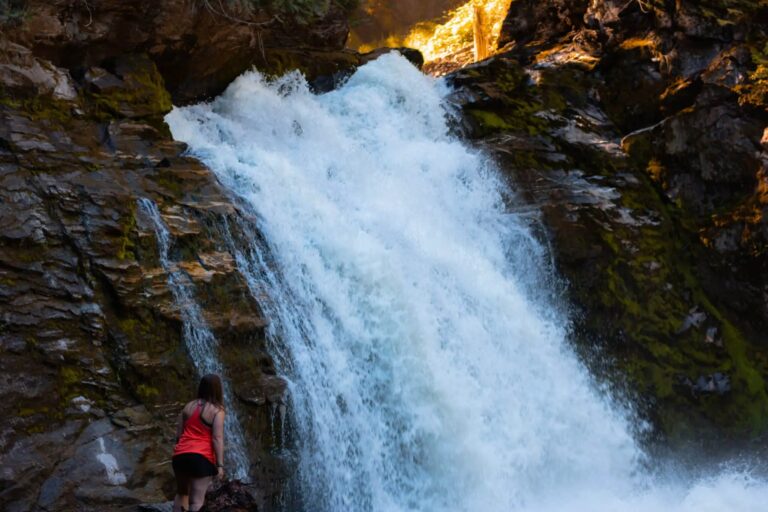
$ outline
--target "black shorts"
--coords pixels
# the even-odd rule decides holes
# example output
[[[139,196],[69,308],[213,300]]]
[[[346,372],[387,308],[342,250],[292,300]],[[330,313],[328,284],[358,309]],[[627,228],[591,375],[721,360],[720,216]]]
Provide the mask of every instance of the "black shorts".
[[[202,455],[197,453],[183,453],[172,457],[172,465],[175,475],[182,475],[195,478],[199,478],[213,476],[217,475],[217,467]]]

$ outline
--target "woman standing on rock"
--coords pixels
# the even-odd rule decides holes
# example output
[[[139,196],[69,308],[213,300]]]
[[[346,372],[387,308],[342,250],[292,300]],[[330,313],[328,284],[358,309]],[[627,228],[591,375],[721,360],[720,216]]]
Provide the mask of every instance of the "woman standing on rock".
[[[222,478],[224,474],[223,466],[224,456],[224,416],[222,385],[220,377],[214,374],[208,374],[202,377],[198,388],[197,399],[188,403],[181,412],[178,419],[176,443],[173,455],[172,464],[177,484],[177,490],[173,507],[174,512],[198,511],[202,508],[207,490],[214,476]]]

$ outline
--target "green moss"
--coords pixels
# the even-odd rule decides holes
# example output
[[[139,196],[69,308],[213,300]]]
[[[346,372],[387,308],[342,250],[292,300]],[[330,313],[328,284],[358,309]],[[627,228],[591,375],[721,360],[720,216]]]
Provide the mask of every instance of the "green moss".
[[[60,369],[60,376],[62,383],[66,386],[70,386],[78,384],[83,380],[83,373],[78,369],[74,367],[70,366],[62,366]]]
[[[466,110],[466,113],[473,117],[483,129],[491,131],[511,129],[513,125],[509,123],[498,114],[492,111],[474,109]]]
[[[475,122],[481,135],[489,135],[499,132],[516,132],[534,136],[545,132],[549,123],[541,117],[534,115],[541,111],[541,104],[529,103],[522,100],[511,99],[503,108],[499,109],[487,108],[489,109],[471,108],[464,110]]]
[[[696,299],[704,308],[706,312],[718,320],[722,327],[722,334],[724,346],[729,358],[727,371],[731,372],[733,390],[736,394],[733,410],[728,412],[736,415],[750,430],[753,435],[758,435],[768,430],[768,395],[764,378],[765,366],[759,367],[755,364],[756,358],[750,352],[751,344],[746,340],[741,332],[728,320],[718,308],[713,305],[701,289],[695,289]],[[695,279],[690,274],[685,277],[691,282]]]
[[[541,71],[536,90],[542,99],[543,105],[547,108],[559,112],[563,112],[569,107],[582,108],[586,106],[588,96],[587,91],[592,85],[590,76],[576,65],[565,65],[555,68],[549,68]]]
[[[151,402],[155,399],[160,396],[160,392],[157,388],[150,386],[146,384],[139,384],[136,388],[136,392],[140,399],[144,402]]]
[[[613,319],[619,331],[635,344],[619,365],[629,377],[658,400],[659,418],[663,430],[675,436],[688,431],[699,421],[705,421],[735,433],[746,431],[753,435],[765,432],[768,427],[768,402],[762,368],[754,364],[749,343],[726,317],[708,298],[697,278],[691,262],[695,259],[679,233],[670,232],[677,223],[649,182],[640,188],[626,190],[622,203],[642,204],[666,215],[660,227],[644,227],[639,234],[618,230],[600,232],[605,244],[614,252],[605,273],[605,287],[599,298],[603,308],[617,312]],[[722,371],[731,377],[732,391],[726,395],[701,395],[694,398],[685,387],[677,388],[677,383],[682,376],[695,380],[698,376]],[[685,334],[677,332],[683,320],[695,304],[720,326],[724,348],[704,344],[704,331],[691,327]],[[675,409],[691,411],[691,406],[701,414],[701,418],[680,416],[670,412]],[[635,251],[625,251],[619,241],[631,240]],[[660,264],[655,272],[648,272],[646,263],[656,261]]]
[[[25,429],[25,431],[27,435],[31,435],[41,433],[45,431],[47,427],[43,424],[33,424]]]
[[[118,319],[118,323],[120,330],[129,335],[136,335],[139,330],[140,322],[133,318],[123,318],[119,320]]]
[[[657,366],[650,367],[650,374],[649,379],[653,386],[655,396],[661,399],[669,398],[673,393],[673,384],[674,380],[670,374]]]
[[[166,192],[177,198],[181,198],[184,194],[184,186],[173,173],[159,173],[151,177],[154,181],[164,188]]]
[[[135,251],[136,247],[133,238],[135,234],[137,224],[135,203],[131,203],[129,212],[123,219],[121,222],[121,235],[119,243],[119,248],[116,257],[121,260],[132,259],[136,259]]]
[[[129,338],[132,352],[140,352],[145,351],[151,353],[164,350],[164,345],[158,338],[157,325],[153,326],[154,321],[145,319],[140,316],[131,316],[117,319],[115,322],[119,330]]]
[[[462,70],[456,79],[458,83],[468,81],[482,84],[482,91],[491,97],[489,101],[470,106],[464,110],[475,122],[479,136],[486,136],[501,132],[508,132],[531,136],[547,136],[555,129],[562,125],[564,121],[551,117],[552,113],[564,114],[567,108],[584,106],[588,81],[587,75],[575,66],[563,66],[559,68],[540,70],[536,84],[529,84],[527,77],[517,62],[505,59],[491,60],[490,65]],[[525,157],[527,165],[537,167],[547,164],[529,154]]]
[[[18,111],[30,119],[37,121],[48,121],[63,125],[72,119],[71,112],[73,107],[73,103],[53,98],[51,95],[36,95],[32,97],[22,97],[13,95],[8,91],[0,87],[0,106],[5,106]]]
[[[165,87],[163,79],[153,62],[143,55],[125,57],[124,67],[128,70],[121,76],[126,86],[112,89],[106,92],[96,93],[90,93],[87,97],[96,104],[96,109],[109,117],[157,117],[162,116],[169,112],[172,108],[171,96]]]
[[[524,85],[527,78],[523,68],[516,63],[510,64],[510,61],[507,61],[505,66],[497,66],[494,71],[494,85],[503,93],[511,95],[520,90]]]
[[[671,441],[687,435],[696,435],[713,426],[734,435],[757,435],[768,430],[768,400],[763,377],[767,364],[749,341],[743,338],[724,312],[710,301],[697,277],[696,266],[701,258],[697,232],[686,227],[685,216],[675,206],[665,202],[658,181],[664,179],[661,168],[657,176],[636,172],[639,184],[623,187],[617,202],[637,215],[646,215],[649,211],[661,219],[657,224],[631,225],[609,221],[610,230],[600,218],[582,218],[593,237],[589,244],[599,243],[602,249],[598,265],[601,269],[599,273],[589,272],[589,278],[585,280],[584,270],[578,266],[562,268],[571,281],[574,299],[591,313],[580,320],[581,327],[590,333],[590,346],[595,336],[604,340],[607,353],[616,360],[615,368],[598,370],[633,393],[652,400],[653,420]],[[721,371],[730,376],[732,391],[723,395],[695,393],[683,381]],[[586,151],[578,154],[578,167],[589,167],[594,174],[615,175],[613,164],[594,153]],[[694,306],[707,314],[707,324],[679,332],[681,325]],[[704,342],[707,326],[716,325],[723,341],[723,347]],[[589,361],[589,350],[584,357]]]

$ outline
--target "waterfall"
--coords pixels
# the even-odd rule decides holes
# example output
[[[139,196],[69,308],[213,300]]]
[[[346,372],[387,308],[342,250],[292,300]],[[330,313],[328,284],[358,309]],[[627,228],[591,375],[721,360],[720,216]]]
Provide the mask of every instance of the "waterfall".
[[[227,418],[225,420],[225,457],[229,470],[235,478],[247,479],[249,465],[244,435],[233,404],[231,391],[221,364],[217,355],[217,341],[209,327],[195,298],[194,286],[187,274],[170,261],[169,255],[172,245],[172,238],[156,204],[147,198],[139,198],[138,203],[140,209],[150,221],[156,236],[160,263],[167,276],[168,285],[181,316],[183,328],[182,335],[188,352],[199,377],[209,373],[221,374]]]
[[[256,229],[240,226],[253,237],[253,245],[234,254],[255,295],[269,297],[264,306],[271,321],[270,334],[281,374],[289,378],[290,414],[297,431],[299,469],[295,484],[308,512],[646,511],[758,510],[768,498],[768,487],[745,472],[725,471],[702,481],[655,470],[633,440],[633,416],[597,390],[567,344],[567,317],[553,298],[547,270],[548,251],[538,243],[513,191],[483,154],[450,135],[443,100],[448,91],[443,83],[424,76],[399,55],[388,54],[360,68],[340,89],[314,96],[301,76],[293,73],[269,83],[255,71],[242,75],[214,102],[176,109],[166,117],[175,137],[212,168],[226,187],[256,214]]]

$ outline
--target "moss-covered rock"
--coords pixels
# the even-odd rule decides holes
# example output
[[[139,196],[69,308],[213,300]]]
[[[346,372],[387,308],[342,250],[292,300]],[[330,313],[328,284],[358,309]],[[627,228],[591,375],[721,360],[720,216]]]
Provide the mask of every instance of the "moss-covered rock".
[[[144,54],[121,56],[108,64],[112,71],[98,67],[90,68],[85,75],[85,92],[88,96],[87,101],[95,105],[100,112],[107,117],[143,118],[165,116],[172,108],[171,97],[166,88],[163,80],[154,63]]]

